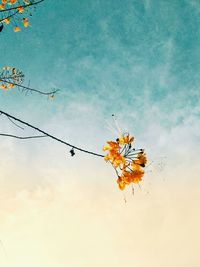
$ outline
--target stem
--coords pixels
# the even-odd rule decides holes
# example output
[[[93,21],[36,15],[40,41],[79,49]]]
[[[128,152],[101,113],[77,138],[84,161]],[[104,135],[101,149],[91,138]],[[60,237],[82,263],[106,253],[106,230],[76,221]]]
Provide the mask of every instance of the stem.
[[[20,126],[11,119],[12,118],[7,117],[11,122],[12,123],[19,128],[23,130],[24,130],[24,128]]]
[[[120,177],[118,172],[116,168],[114,166],[114,169],[117,175],[117,177]]]

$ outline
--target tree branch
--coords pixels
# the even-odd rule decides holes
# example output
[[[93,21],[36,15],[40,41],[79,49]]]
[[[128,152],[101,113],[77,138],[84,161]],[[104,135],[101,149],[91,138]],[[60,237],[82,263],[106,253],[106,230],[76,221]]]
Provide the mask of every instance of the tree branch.
[[[21,4],[17,6],[10,8],[2,10],[0,10],[0,14],[2,12],[12,11],[10,10],[15,10],[19,7],[25,8],[24,9],[29,7],[32,6],[36,5],[44,1],[45,0],[40,0],[38,1],[32,1],[31,3],[27,4],[22,4],[21,6]]]
[[[32,88],[25,86],[23,86],[23,85],[12,82],[10,82],[6,80],[0,78],[0,82],[1,81],[8,84],[12,84],[17,87],[20,87],[21,88],[29,91],[38,93],[42,95],[53,95],[55,94],[60,90],[58,89],[48,92],[44,92],[37,89]]]
[[[41,129],[34,126],[11,115],[5,112],[0,110],[0,112],[1,114],[6,116],[23,124],[45,135],[46,136],[51,138],[58,142],[59,142],[65,145],[82,152],[92,155],[100,157],[104,157],[105,156],[94,152],[89,151],[73,145],[64,141],[64,140],[58,138],[42,130]]]

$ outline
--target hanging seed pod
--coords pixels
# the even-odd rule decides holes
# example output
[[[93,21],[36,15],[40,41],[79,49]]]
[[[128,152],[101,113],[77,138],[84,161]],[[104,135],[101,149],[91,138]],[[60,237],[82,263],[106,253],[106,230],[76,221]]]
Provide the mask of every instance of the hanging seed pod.
[[[73,147],[70,151],[71,156],[73,157],[75,154],[74,148]]]

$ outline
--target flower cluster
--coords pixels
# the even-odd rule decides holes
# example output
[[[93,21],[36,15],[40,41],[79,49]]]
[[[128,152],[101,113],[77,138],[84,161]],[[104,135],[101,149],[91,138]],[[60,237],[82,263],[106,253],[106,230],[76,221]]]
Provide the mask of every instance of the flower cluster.
[[[3,25],[8,24],[13,24],[13,28],[14,32],[18,32],[21,30],[20,25],[21,23],[24,27],[28,27],[29,25],[29,21],[27,17],[27,15],[30,15],[31,17],[31,13],[26,11],[32,7],[32,6],[37,4],[38,3],[32,0],[29,1],[25,0],[0,0],[0,12],[1,16],[0,21],[2,23],[1,30],[3,29]]]
[[[46,92],[38,89],[32,88],[30,86],[30,80],[27,86],[24,84],[25,78],[25,76],[22,71],[19,70],[13,67],[5,66],[0,72],[0,89],[4,90],[8,90],[13,88],[17,88],[20,92],[27,94],[26,95],[30,92],[31,93],[37,93],[48,97],[48,99],[53,100],[55,99],[55,94],[60,90],[58,89],[53,89],[49,91]]]
[[[128,135],[130,134],[124,134],[115,140],[117,141],[107,141],[107,145],[103,146],[103,150],[108,152],[104,158],[106,161],[111,163],[115,170],[117,174],[118,179],[117,180],[118,185],[121,190],[124,190],[126,186],[132,183],[138,183],[141,181],[144,174],[144,168],[147,162],[146,153],[145,155],[144,149],[137,149],[133,148],[132,144],[135,138]]]
[[[0,87],[1,89],[6,90],[14,88],[16,86],[18,86],[23,83],[24,79],[24,74],[20,71],[17,69],[13,67],[5,66],[0,74]]]

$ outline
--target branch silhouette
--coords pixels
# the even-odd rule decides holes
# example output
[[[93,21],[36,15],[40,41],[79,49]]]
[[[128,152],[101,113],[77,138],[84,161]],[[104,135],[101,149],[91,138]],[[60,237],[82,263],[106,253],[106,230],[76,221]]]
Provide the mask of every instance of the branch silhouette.
[[[71,144],[50,134],[41,129],[30,124],[24,121],[9,114],[1,110],[0,109],[0,114],[9,117],[9,118],[27,126],[45,135],[41,137],[49,137],[56,141],[61,143],[72,148],[73,149],[69,152],[74,155],[73,153],[74,149],[91,155],[100,157],[104,157],[104,155],[100,154],[84,149],[81,148]],[[0,134],[2,136],[12,137],[14,138],[23,139],[38,138],[40,137],[29,136],[31,137],[23,137],[7,134]]]

